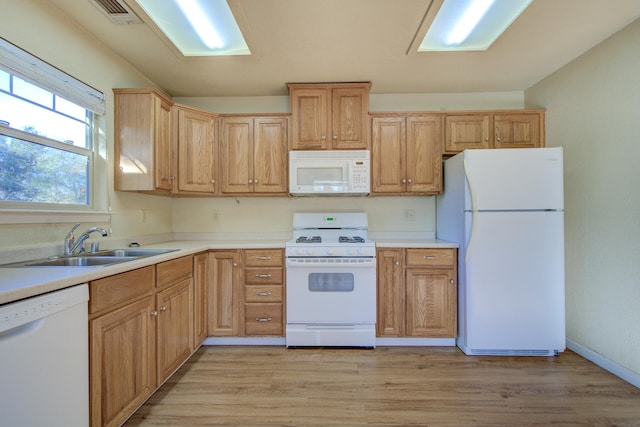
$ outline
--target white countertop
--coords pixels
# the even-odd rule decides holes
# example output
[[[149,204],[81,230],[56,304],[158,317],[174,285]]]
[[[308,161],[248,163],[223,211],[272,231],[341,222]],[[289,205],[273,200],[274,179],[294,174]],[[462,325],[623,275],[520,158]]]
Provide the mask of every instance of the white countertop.
[[[0,304],[7,303],[87,282],[180,257],[210,250],[227,249],[274,248],[284,248],[286,241],[282,240],[257,240],[193,241],[179,240],[142,246],[144,248],[179,249],[176,251],[111,265],[84,267],[22,267],[10,268],[0,267]],[[374,240],[377,247],[418,248],[438,247],[443,248],[457,248],[458,244],[432,239],[401,239],[384,238]]]

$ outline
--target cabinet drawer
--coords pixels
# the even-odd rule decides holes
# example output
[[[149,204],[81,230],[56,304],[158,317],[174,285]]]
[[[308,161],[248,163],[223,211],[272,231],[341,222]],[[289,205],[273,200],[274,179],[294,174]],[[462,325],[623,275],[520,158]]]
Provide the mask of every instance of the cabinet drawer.
[[[90,289],[89,313],[93,314],[108,309],[114,308],[124,303],[129,303],[139,296],[146,295],[151,295],[155,282],[155,273],[154,266],[146,267],[111,276],[100,279],[90,282],[89,291]]]
[[[256,302],[260,303],[265,302],[282,302],[282,285],[245,285],[245,302]]]
[[[245,284],[282,284],[283,280],[283,269],[275,267],[257,268],[245,268]]]
[[[157,287],[160,288],[173,283],[183,280],[192,276],[193,264],[193,256],[187,256],[157,264]]]
[[[423,248],[419,249],[406,249],[406,266],[427,266],[450,267],[455,266],[456,262],[454,249],[436,249]]]
[[[249,249],[244,251],[245,257],[245,261],[244,259],[245,266],[253,267],[266,266],[283,266],[283,251],[280,249]]]
[[[262,304],[245,304],[245,335],[277,335],[281,336],[283,334],[282,307],[282,303],[266,303]]]

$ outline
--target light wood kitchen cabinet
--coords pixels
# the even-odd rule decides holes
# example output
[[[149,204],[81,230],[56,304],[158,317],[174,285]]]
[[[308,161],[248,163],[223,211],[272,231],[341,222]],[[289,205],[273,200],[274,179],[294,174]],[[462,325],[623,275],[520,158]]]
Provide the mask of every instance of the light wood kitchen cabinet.
[[[157,383],[161,384],[187,359],[194,350],[193,333],[193,283],[192,279],[193,263],[193,256],[187,256],[156,264],[157,312]]]
[[[230,251],[213,251],[209,253],[208,335],[220,337],[243,336],[284,336],[284,253],[282,249],[245,249]]]
[[[290,105],[292,117],[292,150],[358,149],[369,149],[368,119],[370,82],[358,83],[289,83]]]
[[[283,195],[287,193],[288,185],[288,116],[226,116],[221,119],[220,155],[222,167],[221,190],[222,194],[240,194]]]
[[[193,301],[194,313],[194,347],[198,347],[207,337],[207,282],[209,278],[208,272],[209,270],[208,253],[205,252],[194,255],[193,269],[194,295]]]
[[[407,194],[411,195],[424,194],[432,195],[440,193],[442,188],[442,114],[417,114],[413,115],[386,113],[372,115],[372,194],[376,195],[395,194]]]
[[[242,278],[241,255],[238,250],[231,251],[212,251],[209,255],[209,277],[208,306],[208,336],[238,336],[240,332],[240,298]]]
[[[90,282],[89,325],[90,343],[90,421],[92,426],[120,426],[128,416],[152,394],[156,387],[156,309],[155,298],[153,294],[155,283],[155,268],[150,266]]]
[[[174,190],[175,151],[171,131],[171,113],[172,101],[158,90],[148,89],[113,89],[115,106],[114,127],[115,189],[123,191],[137,191],[154,193],[169,194]]]
[[[245,249],[244,254],[244,308],[243,312],[244,336],[284,336],[284,330],[284,252],[280,249]]]
[[[505,111],[481,111],[455,112],[447,113],[445,119],[445,152],[452,154],[468,149],[485,148],[531,148],[544,147],[545,126],[545,110],[507,110]]]
[[[440,248],[379,248],[377,252],[378,266],[378,307],[377,336],[388,337],[456,338],[457,330],[457,284],[456,249]]]
[[[90,414],[92,426],[119,426],[190,356],[195,348],[193,338],[193,285],[192,281],[193,257],[187,256],[93,281],[89,283],[90,299],[89,305],[90,357]]]
[[[217,115],[178,104],[174,104],[173,108],[174,122],[174,132],[177,142],[178,161],[177,166],[177,189],[179,193],[215,194],[217,187],[216,183],[218,169],[217,164],[216,125]]]

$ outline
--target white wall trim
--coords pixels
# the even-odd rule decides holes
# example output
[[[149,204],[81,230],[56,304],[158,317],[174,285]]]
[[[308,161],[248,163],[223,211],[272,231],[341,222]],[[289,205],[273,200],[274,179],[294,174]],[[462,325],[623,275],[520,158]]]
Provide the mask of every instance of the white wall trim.
[[[260,337],[209,337],[204,340],[202,346],[213,346],[238,345],[262,346],[265,345],[277,346],[281,346],[285,345],[285,338],[273,337],[264,338]]]
[[[626,368],[598,353],[572,340],[566,339],[567,348],[587,359],[599,366],[638,388],[640,388],[640,374],[637,373]]]
[[[273,345],[275,346],[286,345],[285,338],[273,337],[268,338],[254,337],[210,337],[205,339],[202,345],[253,345],[257,346],[262,345]],[[451,338],[376,338],[376,346],[455,346],[455,339]]]

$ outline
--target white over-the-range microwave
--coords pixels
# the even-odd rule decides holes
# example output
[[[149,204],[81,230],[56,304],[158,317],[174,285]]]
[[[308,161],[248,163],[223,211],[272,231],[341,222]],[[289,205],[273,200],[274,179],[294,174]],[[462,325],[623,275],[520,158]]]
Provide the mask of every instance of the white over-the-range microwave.
[[[330,196],[346,195],[351,196],[362,196],[370,193],[370,150],[319,150],[317,151],[289,151],[289,192],[295,196],[315,196],[319,195]]]

